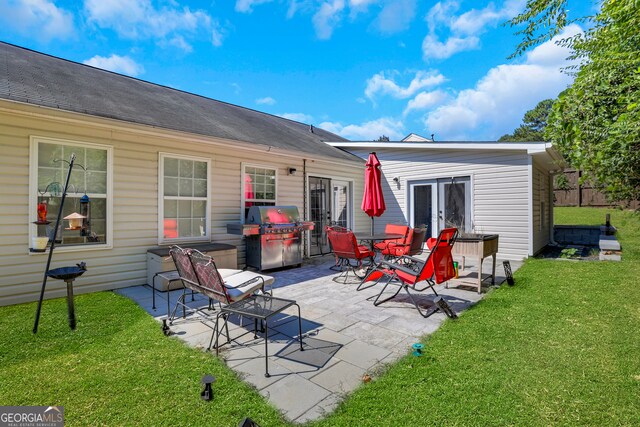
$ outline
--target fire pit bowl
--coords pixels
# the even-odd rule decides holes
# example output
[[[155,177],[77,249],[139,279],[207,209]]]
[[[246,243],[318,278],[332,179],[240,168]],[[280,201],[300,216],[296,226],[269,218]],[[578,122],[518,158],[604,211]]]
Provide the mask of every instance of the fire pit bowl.
[[[82,267],[76,266],[69,266],[67,267],[63,267],[52,269],[47,271],[47,276],[56,279],[62,280],[66,282],[71,281],[85,273],[86,269]]]

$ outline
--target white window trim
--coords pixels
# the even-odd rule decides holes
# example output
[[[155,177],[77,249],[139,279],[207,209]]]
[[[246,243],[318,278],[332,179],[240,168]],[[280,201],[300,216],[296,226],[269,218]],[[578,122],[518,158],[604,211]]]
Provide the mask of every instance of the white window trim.
[[[245,218],[245,211],[244,211],[246,199],[245,194],[244,187],[245,181],[244,183],[245,171],[246,167],[260,168],[265,169],[269,169],[275,171],[275,199],[272,201],[278,206],[278,191],[279,185],[278,181],[279,179],[278,168],[275,166],[270,166],[258,164],[241,162],[240,187],[241,200],[240,207],[240,214],[241,224],[244,224]],[[271,202],[271,200],[261,199],[261,201],[267,202]]]
[[[32,223],[37,220],[37,210],[36,210],[38,194],[38,163],[37,159],[38,153],[38,143],[45,143],[75,146],[86,148],[104,149],[107,153],[107,180],[106,203],[107,214],[106,225],[106,244],[83,244],[68,246],[60,246],[56,245],[55,252],[72,252],[106,250],[113,249],[113,146],[80,141],[46,137],[31,135],[30,140],[29,173],[29,239],[27,247],[31,247],[32,238],[37,234],[36,225]],[[29,252],[29,255],[41,255],[49,253],[49,248],[44,252]]]
[[[158,169],[158,245],[186,242],[205,242],[211,240],[211,189],[212,185],[211,180],[212,173],[211,168],[211,159],[207,158],[164,152],[159,152]],[[205,236],[176,238],[174,239],[164,239],[164,158],[170,158],[206,162],[207,166],[207,188],[205,220],[207,225]]]

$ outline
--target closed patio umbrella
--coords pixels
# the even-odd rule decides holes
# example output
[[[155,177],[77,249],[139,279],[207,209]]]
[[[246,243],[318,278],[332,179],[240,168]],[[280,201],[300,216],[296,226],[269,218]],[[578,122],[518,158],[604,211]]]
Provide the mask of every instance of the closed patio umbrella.
[[[384,212],[386,207],[382,190],[380,163],[375,152],[371,152],[365,165],[366,166],[363,198],[361,208],[366,214],[372,218],[371,231],[372,235],[374,232],[374,217],[380,217]]]

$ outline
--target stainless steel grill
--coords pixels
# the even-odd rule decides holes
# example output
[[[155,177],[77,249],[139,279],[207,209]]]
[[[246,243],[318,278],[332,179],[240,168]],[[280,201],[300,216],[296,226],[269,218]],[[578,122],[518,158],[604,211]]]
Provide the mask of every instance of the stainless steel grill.
[[[228,233],[246,235],[247,252],[246,257],[247,265],[261,270],[265,270],[298,264],[302,264],[302,231],[313,229],[313,223],[300,221],[299,213],[296,206],[254,206],[249,209],[246,224],[228,224],[227,229]]]

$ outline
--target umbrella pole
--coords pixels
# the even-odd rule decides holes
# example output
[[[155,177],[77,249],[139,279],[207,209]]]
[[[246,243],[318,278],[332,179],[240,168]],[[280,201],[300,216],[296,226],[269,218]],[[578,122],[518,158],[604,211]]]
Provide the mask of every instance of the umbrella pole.
[[[374,222],[374,217],[371,217],[371,234],[372,236],[375,232],[374,229],[375,231]]]

